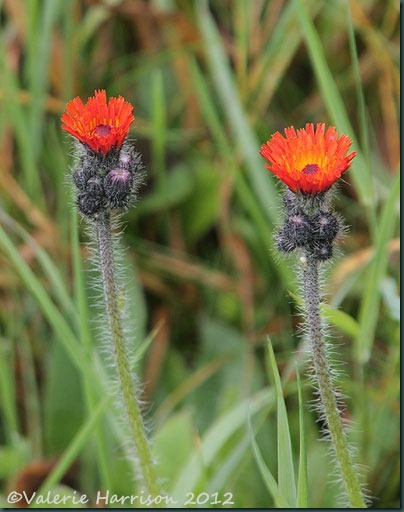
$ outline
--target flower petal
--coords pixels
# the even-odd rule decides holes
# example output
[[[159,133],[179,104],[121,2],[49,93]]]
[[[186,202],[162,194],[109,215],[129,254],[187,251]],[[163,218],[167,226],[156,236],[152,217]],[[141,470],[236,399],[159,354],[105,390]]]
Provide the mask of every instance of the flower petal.
[[[274,174],[289,187],[292,191],[312,195],[322,192],[330,188],[335,181],[350,167],[352,159],[358,153],[354,152],[346,155],[352,143],[351,139],[344,134],[339,137],[335,127],[331,126],[325,131],[325,123],[318,123],[315,129],[313,123],[308,123],[305,128],[296,130],[292,125],[284,130],[285,136],[278,132],[272,135],[269,141],[262,145],[260,153],[267,161],[266,168]]]
[[[131,125],[134,120],[132,105],[124,100],[122,96],[115,98],[110,98],[107,103],[106,90],[99,90],[95,92],[94,96],[89,98],[85,105],[79,97],[75,98],[66,105],[66,109],[61,118],[62,124],[62,129],[69,133],[74,137],[95,151],[105,155],[112,149],[116,147],[120,147],[128,133]]]

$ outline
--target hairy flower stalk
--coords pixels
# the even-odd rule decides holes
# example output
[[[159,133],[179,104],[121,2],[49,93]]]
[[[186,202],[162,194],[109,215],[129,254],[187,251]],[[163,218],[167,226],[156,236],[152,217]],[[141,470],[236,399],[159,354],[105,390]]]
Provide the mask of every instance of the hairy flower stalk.
[[[79,156],[79,165],[72,175],[77,191],[76,203],[80,213],[94,229],[98,256],[103,285],[104,299],[109,334],[122,402],[124,408],[139,464],[139,472],[146,490],[151,499],[156,498],[156,505],[161,494],[145,431],[134,380],[131,374],[128,350],[122,315],[122,306],[116,276],[115,249],[112,228],[113,222],[134,200],[137,189],[143,178],[142,164],[140,156],[126,139],[131,124],[134,120],[133,107],[121,97],[111,98],[107,103],[105,91],[96,91],[95,95],[85,104],[78,97],[68,103],[62,118],[62,128],[75,137]]]
[[[104,292],[105,302],[110,332],[115,356],[119,382],[130,427],[136,446],[140,465],[143,471],[144,480],[151,496],[159,496],[160,492],[154,470],[147,439],[144,431],[143,422],[135,391],[130,369],[129,360],[126,348],[126,342],[122,322],[120,303],[116,283],[114,255],[111,233],[111,220],[108,212],[104,212],[96,222],[97,237]]]
[[[321,322],[319,288],[319,262],[308,255],[303,271],[304,279],[305,308],[308,337],[310,341],[313,365],[325,416],[337,459],[346,488],[346,493],[353,508],[366,508],[360,485],[352,460],[349,447],[343,426],[331,374],[331,369],[328,362],[325,342]]]
[[[328,357],[328,343],[324,331],[320,310],[320,293],[319,280],[323,263],[332,259],[334,241],[343,229],[340,220],[332,211],[330,203],[330,189],[335,181],[349,168],[356,152],[346,155],[352,142],[345,134],[339,137],[334,127],[330,127],[325,131],[325,124],[317,124],[316,130],[312,124],[307,124],[305,128],[297,131],[292,127],[285,129],[285,138],[278,132],[262,147],[260,153],[268,162],[267,168],[288,186],[284,198],[285,222],[275,236],[276,245],[279,251],[285,253],[299,251],[305,302],[305,326],[310,348],[313,370],[313,378],[319,393],[319,403],[318,408],[327,425],[327,433],[333,448],[350,506],[354,508],[366,508],[365,502],[356,468],[353,462],[338,402],[338,395],[333,383],[332,370]]]

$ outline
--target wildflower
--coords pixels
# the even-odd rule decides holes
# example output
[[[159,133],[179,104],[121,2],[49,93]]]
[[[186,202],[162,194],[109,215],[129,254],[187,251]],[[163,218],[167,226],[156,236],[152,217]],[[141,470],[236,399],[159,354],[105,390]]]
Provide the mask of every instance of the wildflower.
[[[333,184],[350,166],[356,152],[347,155],[352,142],[346,135],[338,136],[335,127],[329,127],[326,131],[324,123],[318,123],[315,130],[313,124],[306,124],[305,128],[296,131],[294,127],[284,129],[285,137],[277,131],[266,144],[262,145],[260,153],[268,162],[267,168],[279,178],[287,187],[283,196],[284,216],[284,223],[275,233],[274,238],[277,249],[284,254],[299,251],[299,268],[304,294],[305,331],[311,356],[313,378],[319,397],[317,406],[321,418],[325,421],[331,443],[349,502],[353,508],[362,508],[366,506],[361,487],[361,483],[351,454],[350,447],[341,416],[341,405],[333,380],[333,370],[328,355],[329,346],[320,309],[321,301],[320,287],[322,264],[332,259],[334,251],[334,241],[343,230],[341,220],[332,210],[329,190]]]
[[[111,98],[107,103],[105,90],[99,90],[85,104],[77,97],[68,103],[61,119],[63,129],[73,136],[77,154],[76,168],[72,170],[71,176],[76,188],[76,206],[91,227],[89,234],[93,239],[96,257],[94,259],[99,268],[97,276],[97,289],[102,289],[105,312],[103,318],[108,336],[108,349],[112,352],[111,356],[118,386],[112,386],[114,401],[121,403],[115,407],[117,412],[121,410],[125,413],[128,428],[124,430],[131,433],[131,459],[136,458],[136,470],[143,481],[141,485],[152,499],[162,495],[144,426],[135,378],[133,379],[130,349],[135,346],[132,338],[128,338],[132,329],[126,327],[124,282],[119,278],[117,253],[119,248],[116,242],[120,235],[114,231],[123,208],[129,207],[143,178],[141,155],[135,150],[133,142],[126,139],[130,126],[134,120],[133,107],[121,97]]]
[[[123,209],[128,207],[134,198],[138,186],[143,178],[140,154],[136,152],[133,146],[126,138],[131,124],[134,120],[132,105],[124,100],[122,96],[111,98],[107,103],[105,90],[99,90],[84,104],[81,99],[77,97],[68,103],[64,113],[61,118],[62,128],[76,138],[80,157],[78,168],[73,172],[72,179],[77,188],[76,204],[81,214],[88,218],[93,219],[112,209]]]
[[[262,145],[260,153],[270,164],[265,166],[280,179],[287,187],[283,200],[285,216],[285,222],[275,235],[275,239],[278,250],[285,253],[291,252],[298,248],[317,261],[326,261],[333,256],[333,242],[342,230],[341,222],[330,209],[329,201],[325,199],[326,193],[337,179],[349,168],[356,152],[347,153],[352,143],[351,139],[345,135],[338,136],[335,127],[330,127],[325,131],[325,123],[317,123],[315,130],[313,124],[308,123],[305,128],[296,131],[294,127],[285,128],[285,138],[277,131],[266,144]]]
[[[329,127],[325,132],[325,123],[318,123],[315,130],[312,123],[308,123],[305,128],[296,130],[293,126],[285,129],[285,137],[277,131],[269,141],[262,145],[260,153],[270,164],[265,166],[290,188],[294,192],[299,192],[306,195],[314,195],[328,190],[332,185],[350,166],[356,152],[346,155],[352,143],[351,139],[345,135],[338,136],[335,127]]]
[[[122,96],[115,98],[110,98],[107,104],[105,90],[100,90],[95,92],[94,96],[89,98],[85,105],[78,96],[69,102],[62,117],[62,129],[66,131],[81,142],[96,152],[101,153],[105,155],[114,148],[120,148],[129,131],[130,126],[134,120],[132,105],[124,100]]]

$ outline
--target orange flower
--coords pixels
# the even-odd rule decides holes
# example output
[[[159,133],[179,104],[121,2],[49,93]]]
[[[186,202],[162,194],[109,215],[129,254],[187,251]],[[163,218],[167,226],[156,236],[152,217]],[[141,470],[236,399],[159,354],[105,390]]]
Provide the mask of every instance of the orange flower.
[[[94,97],[90,97],[85,105],[79,97],[75,98],[67,104],[65,111],[61,118],[62,124],[62,129],[66,131],[93,150],[106,155],[109,151],[115,147],[120,147],[129,131],[130,126],[134,119],[132,105],[124,100],[122,96],[115,98],[110,98],[107,104],[105,90],[100,90],[95,92]]]
[[[344,135],[338,136],[335,127],[329,127],[325,132],[325,123],[318,123],[315,130],[312,123],[308,123],[305,128],[296,131],[294,127],[285,128],[285,138],[278,132],[272,135],[271,139],[262,145],[260,153],[270,164],[265,166],[288,186],[292,191],[310,195],[325,191],[350,167],[352,160],[357,153],[353,152],[346,156],[352,142],[348,136]]]

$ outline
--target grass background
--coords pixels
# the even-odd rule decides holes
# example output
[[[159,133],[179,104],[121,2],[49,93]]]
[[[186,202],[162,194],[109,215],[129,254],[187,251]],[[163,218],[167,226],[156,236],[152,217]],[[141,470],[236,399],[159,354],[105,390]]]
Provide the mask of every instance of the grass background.
[[[399,8],[397,1],[222,0],[123,0],[5,0],[1,1],[0,152],[0,500],[4,505],[9,490],[57,489],[71,495],[75,489],[93,499],[99,489],[125,495],[140,493],[131,479],[121,430],[102,388],[111,373],[103,362],[94,321],[98,311],[89,281],[85,228],[72,209],[72,195],[64,177],[72,161],[68,137],[60,129],[60,116],[67,101],[79,94],[84,100],[100,87],[110,95],[122,95],[135,106],[136,124],[132,132],[149,174],[138,204],[125,215],[125,258],[130,274],[126,290],[133,299],[137,338],[137,371],[142,380],[150,432],[168,494],[175,497],[184,492],[233,493],[234,507],[272,507],[280,503],[263,465],[278,480],[281,496],[288,492],[281,483],[288,474],[282,449],[291,448],[296,466],[299,452],[299,404],[295,368],[300,367],[304,405],[305,444],[308,462],[307,505],[320,508],[337,506],[337,490],[328,477],[334,465],[326,456],[327,446],[319,441],[319,426],[307,403],[313,398],[304,374],[307,362],[297,333],[299,321],[293,265],[271,252],[272,235],[279,218],[280,189],[257,152],[273,131],[310,122],[326,122],[352,137],[358,156],[341,184],[335,207],[351,226],[328,277],[327,294],[333,333],[344,366],[339,385],[348,398],[345,414],[354,424],[352,435],[376,508],[399,507],[399,294],[398,183]],[[284,390],[288,420],[284,416],[265,346],[270,334]],[[277,430],[289,424],[290,440],[277,440]]]

